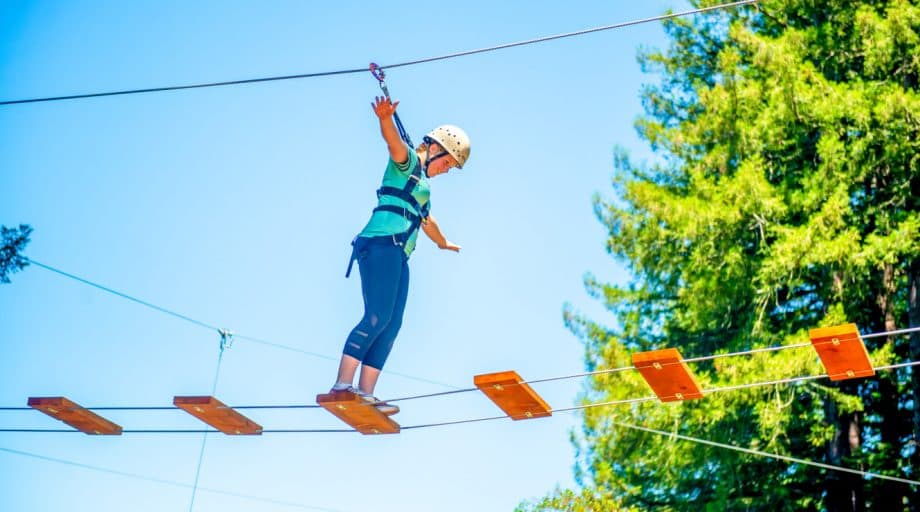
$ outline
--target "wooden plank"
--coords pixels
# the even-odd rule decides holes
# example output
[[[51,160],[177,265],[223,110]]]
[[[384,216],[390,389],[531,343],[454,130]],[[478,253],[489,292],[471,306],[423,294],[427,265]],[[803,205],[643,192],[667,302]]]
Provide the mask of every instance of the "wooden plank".
[[[261,435],[264,428],[233,409],[227,406],[219,400],[211,396],[175,396],[173,404],[211,426],[227,435]]]
[[[29,406],[65,423],[78,430],[91,435],[122,435],[122,427],[84,408],[64,397],[31,397],[27,399]]]
[[[514,371],[505,371],[474,376],[474,384],[514,421],[552,416],[552,411],[549,405]]]
[[[632,356],[633,364],[639,371],[662,402],[670,402],[703,398],[700,387],[694,376],[690,371],[677,349],[670,348],[659,350],[635,353]]]
[[[844,380],[875,375],[875,370],[870,360],[865,345],[858,332],[856,324],[850,324],[813,329],[808,332],[814,347],[831,380]]]
[[[386,415],[373,406],[364,401],[356,394],[349,391],[335,391],[330,393],[317,395],[315,402],[364,435],[395,434],[400,432],[400,426]]]

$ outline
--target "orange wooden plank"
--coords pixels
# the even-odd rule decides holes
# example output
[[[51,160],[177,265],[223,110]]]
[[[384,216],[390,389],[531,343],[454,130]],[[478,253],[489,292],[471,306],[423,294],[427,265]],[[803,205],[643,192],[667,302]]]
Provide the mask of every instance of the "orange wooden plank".
[[[474,384],[500,408],[515,421],[542,417],[552,416],[552,411],[548,404],[514,371],[504,371],[495,373],[478,375],[474,376]]]
[[[78,430],[91,435],[122,435],[122,427],[80,406],[64,397],[31,397],[27,399],[29,406],[65,423]]]
[[[698,383],[683,360],[682,356],[677,349],[670,348],[659,350],[635,353],[631,356],[633,363],[662,402],[669,402],[702,398],[702,394]]]
[[[211,426],[227,435],[261,435],[263,428],[257,424],[214,397],[208,396],[175,396],[173,404]]]
[[[831,380],[844,380],[875,375],[875,370],[869,358],[865,345],[858,332],[857,326],[853,323],[835,326],[809,330],[811,341],[821,360]]]
[[[317,395],[316,400],[318,404],[346,423],[353,427],[359,432],[366,435],[387,434],[400,433],[400,426],[394,421],[374,407],[366,403],[354,393],[347,391],[335,391],[330,393]]]

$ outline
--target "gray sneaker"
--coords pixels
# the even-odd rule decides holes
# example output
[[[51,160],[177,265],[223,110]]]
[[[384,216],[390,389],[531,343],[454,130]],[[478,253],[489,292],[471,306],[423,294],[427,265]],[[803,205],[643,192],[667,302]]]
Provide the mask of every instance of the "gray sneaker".
[[[330,389],[329,393],[331,394],[336,393],[349,392],[358,395],[360,394],[358,390],[352,386],[348,386],[347,388],[343,389],[337,389],[334,387]]]
[[[373,405],[380,412],[388,416],[394,415],[400,411],[398,406],[386,403],[371,395],[358,391],[357,393],[366,404]]]

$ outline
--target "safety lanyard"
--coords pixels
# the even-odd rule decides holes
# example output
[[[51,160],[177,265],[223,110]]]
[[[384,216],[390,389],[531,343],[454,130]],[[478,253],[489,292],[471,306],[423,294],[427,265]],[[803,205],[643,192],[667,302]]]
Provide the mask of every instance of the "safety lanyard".
[[[391,99],[385,81],[385,74],[383,69],[377,64],[372,62],[370,65],[370,71],[377,80],[383,92],[387,99]],[[400,119],[398,113],[394,113],[394,119],[401,138],[406,142],[410,149],[414,150],[415,147],[411,140]]]

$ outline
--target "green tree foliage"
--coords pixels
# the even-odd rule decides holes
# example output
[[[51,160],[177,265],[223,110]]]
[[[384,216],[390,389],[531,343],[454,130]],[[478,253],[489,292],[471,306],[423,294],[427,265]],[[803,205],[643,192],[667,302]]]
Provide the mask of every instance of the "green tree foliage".
[[[608,251],[631,270],[632,281],[623,287],[586,278],[587,289],[613,313],[608,326],[566,309],[565,322],[585,342],[587,370],[629,366],[632,352],[675,346],[686,357],[808,342],[808,328],[852,322],[872,333],[920,323],[920,7],[916,0],[872,0],[866,1],[764,0],[755,6],[666,23],[671,43],[665,51],[648,50],[639,55],[643,66],[662,78],[642,91],[646,114],[636,125],[658,156],[655,163],[637,166],[620,150],[615,161],[614,198],[595,198],[596,213],[609,230]],[[904,369],[854,381],[810,381],[713,394],[699,400],[667,404],[656,402],[585,409],[583,429],[572,437],[578,451],[576,475],[581,491],[558,490],[537,503],[521,504],[520,511],[660,509],[669,510],[891,510],[920,509],[920,493],[907,485],[792,464],[622,428],[625,423],[904,478],[920,479],[920,371]],[[704,389],[825,373],[812,349],[805,347],[691,365]],[[649,396],[648,386],[635,371],[593,377],[582,396],[585,403]],[[920,336],[866,339],[871,358],[876,365],[920,359]]]
[[[20,254],[28,243],[32,228],[27,225],[22,224],[17,228],[8,228],[4,226],[0,226],[0,283],[6,284],[10,282],[9,275],[18,271],[28,266],[28,261]]]

